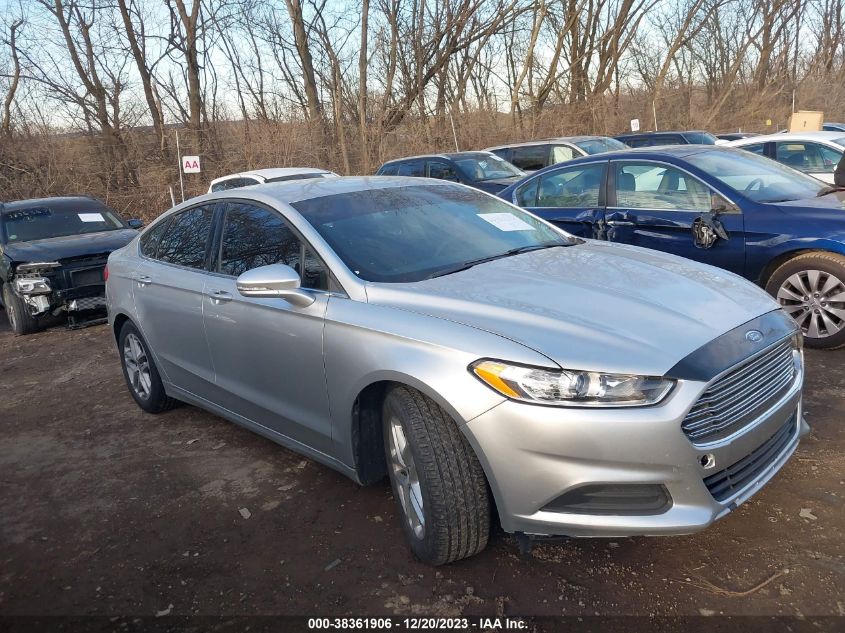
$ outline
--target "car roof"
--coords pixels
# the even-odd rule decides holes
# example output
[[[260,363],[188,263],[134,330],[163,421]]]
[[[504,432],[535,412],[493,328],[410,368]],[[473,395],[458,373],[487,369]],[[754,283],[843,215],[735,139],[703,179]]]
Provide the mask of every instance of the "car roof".
[[[291,176],[309,174],[320,174],[335,175],[334,172],[320,168],[298,167],[288,167],[286,168],[267,168],[244,171],[219,177],[211,182],[217,182],[226,179],[238,177],[259,177],[266,180]]]
[[[178,205],[173,209],[182,209],[202,202],[226,198],[252,199],[269,203],[293,204],[305,200],[369,190],[412,186],[416,187],[424,185],[461,186],[449,181],[416,177],[394,176],[339,176],[332,178],[317,178],[271,182],[206,194],[198,196]]]
[[[613,137],[617,139],[625,138],[642,137],[675,134],[673,135],[696,134],[710,134],[710,132],[703,130],[662,130],[660,131],[634,132],[621,134]]]
[[[105,207],[104,203],[95,198],[87,196],[63,196],[61,197],[50,197],[29,199],[6,202],[0,202],[0,214],[20,210],[42,207],[47,207],[59,209],[75,206],[84,203],[90,206]]]
[[[800,141],[805,140],[809,141],[814,140],[831,141],[845,139],[845,132],[839,131],[809,131],[805,132],[782,132],[756,136],[731,142],[737,146],[749,142],[757,143],[764,142],[784,140],[788,140]]]
[[[453,152],[441,153],[436,153],[417,155],[398,158],[386,161],[381,165],[384,166],[390,164],[411,160],[436,158],[447,159],[455,159],[469,157],[473,155],[485,156],[491,154],[491,152],[484,150],[474,150],[470,151]]]
[[[499,149],[550,144],[556,142],[567,142],[574,143],[593,140],[600,140],[614,137],[598,135],[578,135],[580,136],[558,137],[552,137],[529,141],[507,143],[486,148],[485,152]]]

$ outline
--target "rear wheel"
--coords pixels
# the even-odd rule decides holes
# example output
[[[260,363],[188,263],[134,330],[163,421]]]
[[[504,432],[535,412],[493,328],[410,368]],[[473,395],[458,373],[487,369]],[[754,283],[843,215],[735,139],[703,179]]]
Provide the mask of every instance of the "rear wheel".
[[[173,408],[178,402],[166,394],[159,374],[147,344],[138,330],[131,322],[127,321],[122,327],[118,339],[118,344],[124,376],[131,395],[138,405],[144,410],[151,413],[159,413]]]
[[[774,271],[766,285],[766,290],[775,297],[785,311],[792,316],[801,328],[805,338],[805,344],[809,347],[824,349],[834,349],[845,346],[845,257],[832,253],[814,252],[798,256],[789,260]]]
[[[9,284],[3,284],[3,303],[12,329],[15,335],[25,335],[37,332],[41,328],[37,319],[31,315],[28,307],[24,301],[12,292]]]
[[[490,499],[482,467],[465,437],[448,414],[434,402],[415,390],[405,387],[397,387],[388,392],[383,405],[383,418],[386,456],[391,484],[402,518],[403,527],[414,553],[421,561],[433,565],[440,565],[474,555],[485,548],[489,537],[491,516]]]

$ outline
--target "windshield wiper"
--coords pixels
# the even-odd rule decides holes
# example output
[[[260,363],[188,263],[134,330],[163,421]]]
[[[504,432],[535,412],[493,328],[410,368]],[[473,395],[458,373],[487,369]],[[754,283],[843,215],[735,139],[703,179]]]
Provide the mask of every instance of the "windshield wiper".
[[[572,246],[576,242],[566,243],[559,243],[538,244],[514,248],[499,254],[467,261],[449,268],[439,270],[425,277],[424,280],[435,278],[467,270],[477,265],[523,253],[544,249],[559,247]]]
[[[841,191],[845,191],[845,187],[839,186],[833,185],[835,186],[828,186],[823,188],[817,193],[816,197],[821,197],[833,193]]]

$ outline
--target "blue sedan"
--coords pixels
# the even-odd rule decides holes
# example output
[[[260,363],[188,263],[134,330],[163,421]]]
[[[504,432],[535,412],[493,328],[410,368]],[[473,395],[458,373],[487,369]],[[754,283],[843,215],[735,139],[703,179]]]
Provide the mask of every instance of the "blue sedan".
[[[741,150],[708,146],[677,146],[629,150],[585,157],[543,169],[501,191],[498,195],[578,236],[640,246],[668,252],[730,270],[762,285],[802,327],[807,346],[830,349],[845,346],[845,192],[783,165]]]

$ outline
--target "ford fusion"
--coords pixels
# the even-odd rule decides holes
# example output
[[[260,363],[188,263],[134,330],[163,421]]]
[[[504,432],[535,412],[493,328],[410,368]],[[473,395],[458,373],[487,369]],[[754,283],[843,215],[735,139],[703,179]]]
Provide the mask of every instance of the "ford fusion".
[[[435,566],[472,555],[485,548],[494,516],[525,544],[547,535],[598,536],[685,534],[705,528],[752,495],[784,465],[807,429],[801,413],[802,339],[796,325],[763,290],[733,274],[658,251],[575,238],[504,201],[462,185],[425,179],[370,177],[276,183],[207,195],[172,209],[109,259],[107,293],[109,315],[130,393],[141,408],[155,414],[181,401],[205,408],[329,466],[366,486],[389,476],[404,530],[417,557]]]

